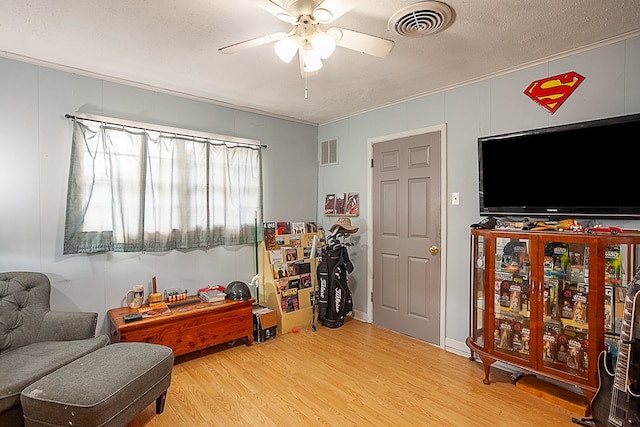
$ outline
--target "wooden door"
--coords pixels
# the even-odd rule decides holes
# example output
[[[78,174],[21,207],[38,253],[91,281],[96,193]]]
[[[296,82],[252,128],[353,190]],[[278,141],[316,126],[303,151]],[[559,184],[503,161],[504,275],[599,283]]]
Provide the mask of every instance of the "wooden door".
[[[441,286],[440,249],[441,223],[440,158],[441,130],[377,143],[373,147],[372,207],[373,213],[373,322],[383,327],[438,345],[440,344],[440,314]]]

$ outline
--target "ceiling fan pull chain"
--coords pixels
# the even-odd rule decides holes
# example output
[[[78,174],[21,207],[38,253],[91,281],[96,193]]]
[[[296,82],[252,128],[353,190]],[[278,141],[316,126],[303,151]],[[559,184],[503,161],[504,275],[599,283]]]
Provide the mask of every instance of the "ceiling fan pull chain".
[[[305,83],[304,98],[307,99],[308,99],[308,81],[307,76],[308,78],[308,74],[309,73],[305,72]]]

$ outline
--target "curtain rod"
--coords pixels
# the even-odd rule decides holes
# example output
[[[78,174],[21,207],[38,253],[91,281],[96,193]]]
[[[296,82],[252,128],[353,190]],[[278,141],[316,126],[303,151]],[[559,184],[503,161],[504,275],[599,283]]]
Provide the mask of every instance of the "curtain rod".
[[[81,120],[117,126],[121,126],[145,131],[164,132],[179,136],[191,138],[200,138],[216,140],[220,140],[226,142],[241,144],[263,148],[267,148],[267,145],[251,142],[255,140],[203,133],[201,132],[193,132],[200,134],[198,135],[183,133],[181,129],[161,126],[166,130],[154,129],[150,127],[146,127],[141,123],[135,122],[114,122],[98,117],[85,117],[68,114],[65,114],[65,118],[75,120]]]

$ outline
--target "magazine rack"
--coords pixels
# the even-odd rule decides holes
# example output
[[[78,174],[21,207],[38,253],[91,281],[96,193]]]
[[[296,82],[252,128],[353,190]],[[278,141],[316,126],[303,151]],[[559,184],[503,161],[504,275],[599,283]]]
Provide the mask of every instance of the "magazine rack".
[[[320,247],[321,232],[296,235],[281,235],[285,243],[276,247],[273,251],[283,251],[282,262],[273,262],[272,255],[267,249],[264,241],[259,243],[259,302],[277,313],[278,321],[278,334],[290,333],[294,329],[301,330],[311,328],[313,321],[313,300],[317,286],[316,270],[317,262],[315,254],[310,254],[309,250],[310,246],[290,247],[291,239],[300,238],[304,246],[316,236],[317,246]],[[285,281],[290,282],[297,287],[297,304],[292,311],[287,311],[286,306],[287,301]],[[290,274],[292,265],[304,265],[304,274]],[[280,269],[288,270],[286,277],[276,278]],[[286,253],[296,252],[296,259],[287,259]],[[285,300],[285,307],[283,310],[283,293]],[[292,300],[289,305],[295,305]],[[303,284],[301,280],[308,281]]]

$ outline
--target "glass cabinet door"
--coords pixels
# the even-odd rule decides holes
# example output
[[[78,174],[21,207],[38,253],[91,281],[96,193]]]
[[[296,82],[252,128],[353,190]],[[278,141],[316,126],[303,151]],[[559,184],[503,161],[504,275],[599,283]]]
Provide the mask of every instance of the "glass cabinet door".
[[[471,338],[479,347],[484,347],[485,343],[484,331],[485,319],[485,269],[486,265],[485,258],[485,240],[484,236],[474,236],[474,244],[472,248],[475,265],[472,270],[473,277],[472,303],[475,308],[472,312],[471,327]]]
[[[542,360],[544,367],[562,371],[583,378],[587,377],[589,364],[588,351],[589,327],[588,323],[589,283],[589,246],[584,243],[570,243],[558,241],[544,241],[543,274],[543,300],[542,311],[543,321],[542,350]]]
[[[494,325],[493,348],[494,352],[505,354],[517,358],[530,361],[530,317],[531,309],[530,262],[529,255],[530,241],[525,239],[497,237],[495,251],[496,255],[494,277]]]
[[[628,282],[631,280],[634,272],[634,265],[639,265],[634,259],[634,254],[638,254],[636,245],[631,245],[623,243],[619,244],[606,244],[604,255],[604,328],[605,348],[612,354],[614,363],[616,359],[622,327]],[[634,325],[633,330],[635,331],[633,338],[639,338],[636,328],[640,325]]]

